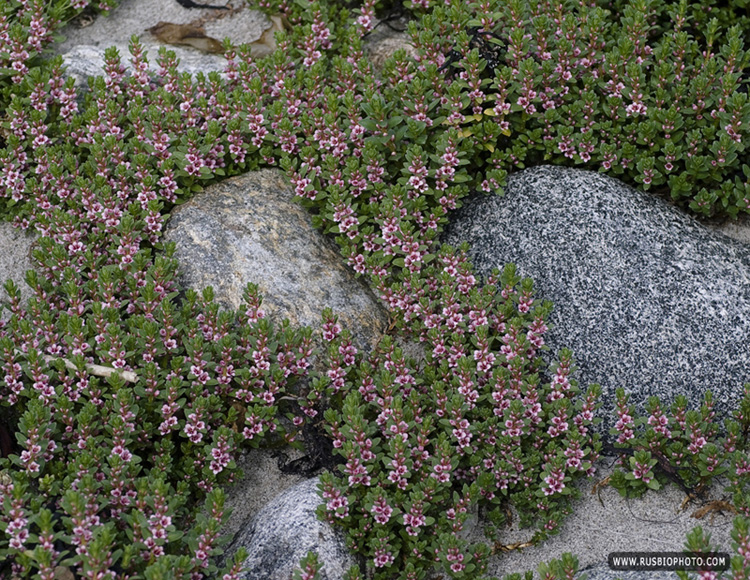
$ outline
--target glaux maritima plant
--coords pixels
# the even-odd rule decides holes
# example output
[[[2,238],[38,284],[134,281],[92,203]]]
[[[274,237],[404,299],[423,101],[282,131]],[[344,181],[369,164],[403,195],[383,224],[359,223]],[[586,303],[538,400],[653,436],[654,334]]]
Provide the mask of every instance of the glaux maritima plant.
[[[298,444],[305,427],[322,419],[341,464],[322,476],[322,517],[343,526],[372,578],[425,578],[434,567],[455,578],[481,576],[490,550],[486,545],[469,546],[460,534],[468,512],[477,505],[498,525],[512,503],[528,524],[538,523],[537,540],[556,528],[575,493],[572,480],[590,473],[601,446],[591,430],[599,387],[578,391],[570,352],[551,357],[543,342],[550,305],[535,298],[531,281],[518,279],[511,265],[479,285],[462,249],[442,247],[435,240],[448,214],[471,189],[499,192],[509,171],[543,161],[593,167],[664,192],[701,215],[749,211],[748,168],[740,164],[750,111],[738,80],[747,63],[739,27],[725,29],[710,21],[705,38],[693,39],[689,31],[696,5],[642,1],[608,7],[582,2],[407,2],[415,59],[400,50],[377,72],[364,56],[363,43],[381,3],[264,2],[262,8],[286,13],[294,31],[277,36],[279,49],[263,61],[227,42],[225,75],[180,75],[173,52],[160,50],[154,75],[138,39],[131,41],[131,70],[127,73],[115,48],[107,51],[105,73],[80,92],[64,77],[61,59],[43,55],[56,27],[89,4],[29,0],[5,3],[0,24],[0,101],[3,105],[0,195],[1,211],[20,227],[41,233],[28,282],[36,296],[22,305],[15,285],[7,283],[9,319],[0,326],[3,419],[18,433],[2,452],[1,574],[53,579],[60,565],[85,578],[238,578],[242,554],[218,571],[224,485],[232,480],[236,451],[243,445]],[[178,299],[173,248],[159,241],[168,210],[218,178],[265,166],[282,166],[318,226],[338,240],[344,260],[369,280],[391,310],[396,333],[424,345],[424,361],[409,360],[388,336],[373,353],[359,353],[333,312],[325,311],[319,333],[328,351],[315,354],[311,330],[267,321],[256,287],[249,285],[239,312],[219,311],[210,290]],[[562,578],[575,573],[575,559],[565,559],[543,569]],[[313,579],[320,564],[310,557],[296,575]],[[325,362],[322,374],[309,370],[314,355]]]

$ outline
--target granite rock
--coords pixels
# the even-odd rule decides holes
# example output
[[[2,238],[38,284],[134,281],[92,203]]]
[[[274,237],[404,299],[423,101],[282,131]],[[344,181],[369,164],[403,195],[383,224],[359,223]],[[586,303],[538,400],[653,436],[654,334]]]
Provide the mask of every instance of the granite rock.
[[[387,326],[387,312],[363,280],[355,278],[353,271],[343,263],[335,243],[313,227],[310,215],[293,201],[294,191],[280,171],[267,169],[234,177],[213,185],[173,211],[165,232],[164,242],[175,241],[177,248],[175,255],[180,264],[179,280],[184,287],[199,290],[213,285],[217,302],[225,308],[238,309],[247,282],[258,284],[266,314],[280,323],[282,318],[288,318],[293,326],[311,326],[319,329],[323,307],[332,307],[343,327],[351,330],[358,348],[372,348]]]
[[[220,0],[209,3],[221,7],[226,7],[230,10],[215,10],[206,8],[192,9],[182,7],[176,0],[166,0],[162,2],[154,2],[150,0],[120,0],[117,6],[106,14],[99,15],[91,21],[73,20],[61,29],[60,33],[65,39],[53,46],[57,54],[64,54],[76,46],[89,45],[104,49],[113,45],[127,45],[132,35],[141,36],[141,41],[153,47],[159,47],[159,41],[149,33],[148,29],[160,22],[167,22],[175,24],[192,24],[202,26],[207,35],[220,41],[227,37],[235,44],[249,43],[257,40],[270,25],[269,19],[260,10],[253,10],[245,0]],[[196,49],[186,49],[197,53]]]
[[[234,537],[243,529],[243,525],[257,515],[259,511],[277,496],[289,488],[306,480],[304,475],[282,471],[277,455],[267,449],[253,448],[242,452],[236,462],[240,471],[235,482],[224,490],[226,495],[225,509],[231,510],[231,515],[221,528],[220,535]],[[288,447],[283,452],[293,460],[304,456],[304,452]]]
[[[316,508],[322,502],[317,491],[320,478],[313,478],[293,486],[279,495],[261,510],[241,531],[227,551],[229,558],[242,546],[248,551],[242,580],[289,580],[302,558],[312,551],[316,552],[323,565],[320,575],[321,580],[339,580],[356,562],[346,547],[343,532],[316,518]]]
[[[720,418],[735,409],[745,383],[750,380],[750,247],[708,228],[656,196],[642,193],[605,175],[571,168],[540,166],[510,176],[504,197],[475,195],[453,217],[442,240],[455,246],[466,240],[472,246],[468,255],[481,275],[512,261],[521,275],[533,278],[538,296],[554,301],[555,309],[550,320],[553,326],[545,339],[554,352],[563,347],[572,347],[580,370],[579,377],[581,384],[600,383],[603,389],[602,430],[606,435],[614,422],[615,389],[622,387],[639,406],[651,395],[658,395],[663,402],[670,402],[679,394],[684,394],[695,408],[701,404],[705,390],[712,390]]]

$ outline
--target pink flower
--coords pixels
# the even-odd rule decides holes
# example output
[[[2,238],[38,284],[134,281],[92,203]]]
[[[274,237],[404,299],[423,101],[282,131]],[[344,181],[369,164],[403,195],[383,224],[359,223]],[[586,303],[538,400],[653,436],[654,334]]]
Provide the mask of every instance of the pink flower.
[[[326,322],[323,326],[323,338],[329,342],[333,340],[341,333],[342,329],[341,325],[337,322]]]
[[[375,502],[370,510],[378,524],[384,525],[388,522],[393,512],[393,510],[388,504],[385,498],[381,495]]]
[[[380,548],[375,551],[375,556],[373,560],[375,567],[384,567],[389,565],[393,563],[394,559],[394,555],[388,551],[384,548]]]
[[[639,102],[634,102],[626,107],[626,113],[628,117],[631,116],[645,115],[648,111],[648,109],[643,103]]]
[[[547,488],[543,488],[543,492],[545,496],[553,495],[555,493],[559,493],[566,487],[564,483],[564,471],[561,469],[553,469],[548,476],[544,478],[544,482],[547,484]]]

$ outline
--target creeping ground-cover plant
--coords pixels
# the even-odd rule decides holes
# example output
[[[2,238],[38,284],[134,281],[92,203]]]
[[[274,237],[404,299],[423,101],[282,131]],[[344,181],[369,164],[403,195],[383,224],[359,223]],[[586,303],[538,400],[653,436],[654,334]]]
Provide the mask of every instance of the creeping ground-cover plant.
[[[598,439],[589,432],[599,388],[595,386],[580,397],[569,352],[563,351],[545,383],[540,378],[545,316],[548,304],[534,305],[529,283],[520,286],[511,266],[478,291],[465,264],[446,252],[425,275],[437,277],[440,295],[466,296],[468,324],[456,323],[459,307],[449,316],[426,298],[421,304],[432,313],[419,338],[430,347],[420,368],[386,337],[375,352],[357,365],[347,333],[329,335],[331,369],[324,380],[316,381],[312,392],[328,399],[342,398],[342,405],[331,405],[324,415],[337,453],[346,461],[338,477],[328,472],[320,477],[324,504],[319,509],[320,515],[347,528],[351,550],[368,558],[377,578],[419,578],[437,562],[454,578],[475,578],[484,571],[488,551],[484,545],[470,546],[460,535],[472,506],[481,505],[489,520],[502,525],[509,502],[518,507],[524,525],[538,524],[537,540],[556,530],[577,491],[571,480],[593,472],[591,462],[597,458]],[[502,344],[496,355],[489,347],[494,339]]]
[[[508,173],[538,163],[568,164],[601,171],[663,196],[702,217],[750,213],[750,168],[743,159],[750,123],[750,107],[742,77],[749,63],[742,39],[749,27],[744,2],[585,1],[456,0],[356,1],[261,0],[256,7],[286,16],[291,30],[276,33],[277,51],[257,60],[248,46],[226,42],[224,74],[180,74],[175,53],[163,48],[150,60],[136,36],[130,42],[129,68],[116,48],[107,48],[103,73],[79,89],[48,49],[61,25],[84,10],[107,11],[112,0],[7,0],[0,6],[0,214],[19,228],[38,233],[26,282],[34,296],[23,302],[18,285],[7,281],[0,325],[0,578],[173,579],[240,578],[245,553],[223,560],[224,487],[233,481],[242,447],[295,445],[302,450],[317,438],[328,438],[333,450],[320,477],[320,517],[345,530],[348,546],[361,560],[346,577],[379,579],[482,578],[494,550],[491,524],[486,542],[468,543],[470,517],[501,527],[515,510],[535,542],[557,530],[577,494],[574,480],[593,475],[602,445],[594,431],[600,386],[578,387],[571,351],[551,352],[544,342],[551,307],[510,264],[481,281],[474,276],[465,251],[438,243],[449,213],[473,190],[501,193]],[[343,260],[370,284],[389,310],[392,324],[372,352],[361,351],[334,311],[322,310],[319,328],[298,328],[266,316],[257,286],[248,284],[238,311],[220,310],[210,287],[201,293],[178,286],[174,245],[163,243],[162,230],[171,210],[214,181],[265,166],[282,168],[314,224],[338,243]],[[618,437],[631,470],[612,477],[615,488],[636,493],[673,481],[697,489],[721,474],[729,477],[737,512],[748,517],[747,473],[748,395],[724,435],[714,420],[709,394],[700,413],[675,400],[670,417],[659,401],[650,401],[648,418],[635,418],[623,392],[618,397]],[[377,70],[364,47],[377,22],[392,11],[405,17],[412,51],[398,50]],[[538,567],[544,580],[574,578],[579,561],[569,555]],[[301,580],[318,578],[326,563],[311,552],[292,574]],[[747,519],[735,522],[736,562],[748,552]],[[709,540],[695,534],[688,543],[705,546]]]
[[[705,401],[700,410],[689,410],[685,396],[678,396],[669,409],[663,409],[658,397],[650,397],[646,407],[649,416],[639,417],[627,403],[628,399],[623,390],[617,390],[617,408],[618,422],[611,432],[616,437],[615,445],[626,451],[620,459],[625,468],[614,473],[610,483],[625,496],[639,496],[649,488],[658,489],[669,482],[678,485],[689,495],[700,495],[718,477],[725,477],[728,482],[726,490],[732,497],[733,510],[745,516],[750,516],[750,466],[747,435],[750,430],[750,382],[744,386],[744,396],[732,418],[726,418],[722,426],[717,420],[710,391],[705,393]]]

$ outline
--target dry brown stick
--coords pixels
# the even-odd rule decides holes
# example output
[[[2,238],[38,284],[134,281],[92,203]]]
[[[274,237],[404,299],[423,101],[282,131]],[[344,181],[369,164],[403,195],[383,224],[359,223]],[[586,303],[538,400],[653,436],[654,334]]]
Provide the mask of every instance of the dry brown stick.
[[[135,383],[139,380],[137,374],[131,371],[127,371],[104,366],[96,364],[90,364],[86,363],[84,366],[86,371],[92,375],[107,378],[118,372],[122,379],[128,382]],[[68,369],[76,371],[78,368],[73,362],[67,359],[48,355],[41,355],[48,364],[57,360],[62,360]],[[17,354],[26,354],[18,349],[14,349]]]

